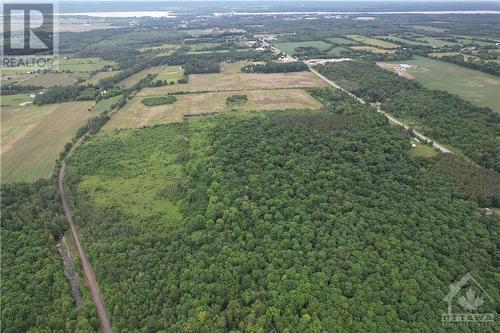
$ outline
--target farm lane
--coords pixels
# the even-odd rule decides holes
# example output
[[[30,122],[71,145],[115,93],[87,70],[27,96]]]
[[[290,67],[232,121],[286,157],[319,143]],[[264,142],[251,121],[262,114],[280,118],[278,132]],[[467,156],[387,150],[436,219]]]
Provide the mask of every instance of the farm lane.
[[[65,161],[63,161],[58,177],[60,194],[65,216],[71,230],[81,261],[84,272],[91,294],[92,299],[96,307],[97,312],[101,325],[103,333],[111,333],[112,331],[105,309],[102,297],[99,290],[98,284],[91,265],[81,244],[79,239],[77,229],[73,222],[71,211],[67,202],[64,189]],[[89,134],[91,132],[88,132],[80,138],[69,152],[68,156],[69,158],[74,151],[83,141]]]

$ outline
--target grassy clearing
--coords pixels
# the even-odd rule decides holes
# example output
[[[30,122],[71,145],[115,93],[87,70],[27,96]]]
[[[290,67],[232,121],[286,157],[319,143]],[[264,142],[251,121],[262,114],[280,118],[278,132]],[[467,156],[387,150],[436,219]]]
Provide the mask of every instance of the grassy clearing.
[[[93,111],[100,113],[105,111],[107,110],[111,110],[113,105],[116,104],[121,97],[121,95],[117,95],[109,98],[100,100],[93,108]]]
[[[0,96],[0,103],[2,107],[10,106],[15,107],[19,106],[22,103],[28,102],[32,102],[33,100],[34,99],[29,96],[29,94],[16,94],[12,95],[6,95]]]
[[[433,89],[445,90],[455,94],[479,106],[486,106],[492,108],[495,112],[500,112],[500,94],[497,93],[500,91],[500,78],[485,73],[444,62],[428,58],[416,56],[414,60],[403,61],[404,63],[416,66],[408,71],[414,78],[428,88]]]
[[[308,41],[304,42],[284,42],[274,43],[276,44],[272,45],[281,51],[287,54],[293,54],[297,48],[302,47],[313,47],[318,49],[321,51],[325,51],[331,48],[333,46],[332,45],[323,41]]]
[[[412,148],[411,152],[410,152],[412,156],[417,157],[430,158],[436,156],[438,153],[438,151],[432,147],[428,145],[415,142],[416,147]]]
[[[352,45],[359,44],[356,42],[345,38],[339,37],[333,37],[331,38],[327,38],[326,40],[331,43],[335,44],[346,45]]]
[[[149,227],[155,226],[164,228],[167,224],[175,225],[181,215],[174,200],[170,201],[163,193],[168,185],[174,185],[182,174],[181,165],[178,156],[184,152],[184,126],[171,126],[160,128],[153,128],[138,130],[131,130],[109,133],[102,133],[92,138],[85,145],[97,144],[104,150],[112,151],[117,149],[113,145],[116,140],[126,143],[130,147],[124,151],[106,155],[104,163],[109,162],[119,164],[120,172],[112,176],[98,173],[86,176],[79,185],[80,189],[89,193],[95,205],[102,208],[111,207],[118,207],[127,214],[142,217]]]
[[[99,72],[84,82],[84,84],[92,84],[96,85],[99,81],[100,80],[111,77],[121,72],[119,71],[106,71],[104,72]]]
[[[399,45],[392,43],[364,36],[358,35],[349,35],[346,37],[348,37],[356,41],[369,45],[384,49],[394,49],[399,47]]]
[[[93,102],[70,102],[72,103],[52,104],[39,107],[31,105],[27,107],[6,107],[1,110],[2,121],[1,126],[2,145],[1,152],[2,163],[1,168],[1,182],[33,181],[38,178],[50,176],[57,158],[67,142],[72,138],[78,128],[89,118],[98,113],[87,111]]]
[[[195,74],[189,75],[188,84],[179,84],[160,87],[146,88],[141,91],[138,95],[159,95],[168,93],[191,92],[226,91],[257,90],[264,89],[298,88],[307,87],[322,87],[327,85],[324,82],[313,74],[309,72],[280,73],[266,74],[249,74],[241,72],[241,68],[249,64],[249,62],[241,62],[237,63],[223,63],[221,73],[205,74]]]
[[[211,113],[220,113],[235,109],[243,111],[264,110],[295,109],[319,109],[321,104],[306,92],[300,89],[284,89],[280,90],[262,90],[219,92],[214,92],[194,94],[176,95],[177,100],[174,104],[149,107],[142,104],[142,96],[136,96],[122,109],[118,112],[104,128],[104,130],[110,130],[116,128],[133,128],[165,123],[180,122],[187,116],[193,116]],[[227,99],[235,95],[247,95],[248,101],[239,105],[228,105]]]
[[[125,88],[130,88],[143,79],[147,77],[147,75],[151,74],[155,75],[159,73],[162,69],[162,67],[152,67],[143,70],[130,76],[127,78],[119,82],[118,85]]]
[[[351,46],[350,48],[353,50],[360,50],[369,51],[373,53],[395,53],[395,51],[394,50],[382,49],[377,47],[369,46]]]

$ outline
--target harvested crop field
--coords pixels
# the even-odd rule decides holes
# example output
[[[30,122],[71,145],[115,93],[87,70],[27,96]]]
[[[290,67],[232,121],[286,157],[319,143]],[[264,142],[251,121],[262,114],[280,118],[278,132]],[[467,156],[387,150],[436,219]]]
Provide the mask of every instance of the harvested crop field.
[[[68,86],[77,83],[80,78],[88,77],[88,75],[84,73],[45,73],[43,74],[27,74],[26,78],[22,80],[17,82],[17,84],[22,85],[30,85],[48,87],[57,86],[55,85]]]
[[[110,130],[116,128],[134,128],[164,123],[179,122],[183,120],[184,116],[192,116],[210,113],[218,113],[236,109],[245,111],[260,110],[299,109],[319,109],[322,105],[304,90],[298,89],[281,89],[277,90],[261,90],[214,92],[176,95],[177,101],[173,104],[148,107],[142,104],[142,100],[145,96],[137,96],[130,101],[125,107],[118,112],[104,128],[104,130]],[[227,98],[235,95],[246,95],[248,98],[248,102],[237,106],[228,106],[226,102]]]
[[[37,107],[32,105],[24,107],[2,107],[1,137],[2,141],[1,154],[2,163],[1,168],[1,182],[33,181],[38,178],[50,176],[55,165],[55,161],[64,148],[65,144],[73,137],[77,129],[84,124],[87,119],[98,113],[87,111],[94,102],[72,102],[68,103],[54,104]]]
[[[187,84],[170,85],[161,87],[146,88],[138,95],[158,95],[168,93],[191,92],[228,91],[253,90],[291,88],[320,87],[326,86],[326,83],[310,72],[279,73],[267,74],[251,74],[243,73],[239,70],[246,63],[239,63],[235,64],[222,64],[222,69],[221,73],[207,74],[193,74],[189,76]]]

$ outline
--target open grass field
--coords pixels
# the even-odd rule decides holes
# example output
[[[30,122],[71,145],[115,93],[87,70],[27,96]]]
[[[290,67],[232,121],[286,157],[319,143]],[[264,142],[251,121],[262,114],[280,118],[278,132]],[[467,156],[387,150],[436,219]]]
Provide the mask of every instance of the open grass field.
[[[0,96],[0,103],[1,107],[6,107],[10,106],[15,107],[20,106],[21,103],[30,102],[34,101],[32,100],[34,99],[29,96],[29,94],[21,93],[23,94],[6,95]]]
[[[99,58],[93,57],[86,57],[84,58],[64,58],[60,60],[59,65],[59,71],[87,72],[90,72],[102,69],[105,65],[114,65],[115,63],[111,61],[107,61]]]
[[[221,43],[209,42],[204,42],[206,43],[201,43],[189,44],[188,46],[190,47],[191,51],[201,51],[210,50],[215,48],[221,45]]]
[[[68,86],[77,83],[79,79],[89,77],[84,73],[46,73],[42,74],[30,74],[29,77],[18,82],[18,84],[23,85],[32,85],[46,87],[50,87],[58,85],[64,86]]]
[[[360,50],[369,51],[373,53],[395,53],[395,50],[383,49],[377,47],[371,46],[351,46],[350,48],[353,50]]]
[[[120,71],[106,71],[102,72],[99,72],[94,75],[85,81],[84,80],[84,84],[96,84],[100,81],[99,80],[111,77],[120,73]]]
[[[347,37],[359,42],[362,43],[380,48],[385,49],[394,49],[399,47],[399,45],[393,43],[380,40],[373,38],[368,37],[359,35],[348,35]]]
[[[420,143],[414,142],[416,146],[416,147],[411,149],[410,154],[415,157],[419,157],[430,158],[436,156],[439,152],[434,148],[428,145]]]
[[[116,128],[133,128],[165,123],[181,122],[185,116],[193,116],[210,113],[217,113],[224,112],[235,109],[243,111],[264,110],[295,109],[317,109],[321,108],[321,104],[304,90],[298,89],[278,89],[276,90],[252,90],[228,92],[214,92],[178,95],[177,100],[174,104],[154,106],[146,106],[141,103],[144,96],[136,96],[122,109],[118,112],[104,128],[104,130],[110,130]],[[235,95],[246,95],[249,101],[239,106],[228,106],[226,102],[227,98]]]
[[[165,80],[169,82],[172,81],[176,82],[183,77],[184,72],[181,66],[164,66],[166,67],[162,67],[161,71],[159,73],[156,78],[156,80]]]
[[[130,88],[143,79],[147,77],[148,74],[153,74],[155,75],[159,73],[162,69],[162,67],[150,67],[152,68],[147,68],[139,72],[134,74],[123,80],[118,83],[119,86],[126,88]]]
[[[425,45],[427,45],[435,47],[448,46],[457,45],[457,43],[447,41],[439,39],[433,37],[425,36],[421,36],[417,39],[420,41],[424,42]]]
[[[279,73],[267,74],[249,74],[241,72],[241,67],[248,65],[247,61],[237,63],[225,63],[221,64],[221,73],[205,74],[193,74],[189,76],[187,84],[179,84],[160,87],[145,88],[138,95],[159,95],[168,93],[191,92],[228,91],[271,89],[314,87],[323,87],[327,84],[310,72]]]
[[[457,95],[479,106],[485,106],[489,107],[495,111],[500,113],[500,78],[485,73],[444,62],[428,58],[416,56],[414,60],[403,61],[406,64],[410,64],[416,66],[408,71],[414,78],[428,88],[444,90]]]
[[[77,129],[84,124],[86,120],[98,113],[87,111],[94,102],[69,102],[71,103],[53,104],[43,106],[15,107],[2,107],[1,114],[2,119],[1,126],[1,183],[9,182],[32,181],[38,178],[50,176],[55,165],[55,161],[63,149],[65,144],[73,137]]]
[[[349,50],[343,47],[335,47],[331,49],[327,52],[328,55],[341,56],[341,52],[343,51],[347,51]]]
[[[100,113],[106,111],[106,110],[110,111],[111,110],[113,105],[116,104],[121,97],[121,95],[117,95],[106,99],[102,99],[97,103],[94,105],[93,109],[96,113]]]
[[[307,41],[303,42],[280,42],[273,44],[274,47],[287,54],[292,55],[294,52],[296,48],[303,47],[314,47],[320,50],[321,51],[325,51],[332,47],[332,45],[323,41]]]
[[[326,40],[331,43],[343,45],[352,45],[359,44],[356,42],[345,38],[339,37],[334,37],[330,38],[327,38]]]
[[[438,32],[438,33],[447,31],[447,29],[432,27],[432,26],[414,25],[410,25],[412,26],[407,26],[418,30],[433,32]]]

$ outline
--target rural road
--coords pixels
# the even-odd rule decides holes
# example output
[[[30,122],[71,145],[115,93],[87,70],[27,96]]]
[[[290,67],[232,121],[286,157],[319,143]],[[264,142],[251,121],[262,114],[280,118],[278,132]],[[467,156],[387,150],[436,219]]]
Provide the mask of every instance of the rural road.
[[[60,194],[65,216],[71,230],[81,261],[83,269],[91,294],[92,299],[96,307],[97,312],[101,325],[103,333],[111,333],[112,331],[105,309],[104,305],[94,273],[79,239],[77,230],[73,221],[71,211],[67,202],[64,189],[65,161],[63,161],[58,177]],[[70,151],[67,157],[70,157],[76,147],[78,147],[89,134],[88,132],[78,140]]]
[[[339,89],[345,92],[362,104],[368,104],[364,100],[348,91],[340,86],[334,82],[328,79],[317,71],[311,66],[309,66],[310,71],[316,75],[327,83],[334,88]],[[434,147],[443,153],[452,153],[450,150],[432,140],[416,130],[412,129],[414,136],[423,141],[424,142],[432,142]],[[390,122],[400,126],[407,130],[411,128],[410,127],[382,110],[380,106],[376,106],[376,110],[388,118]]]

